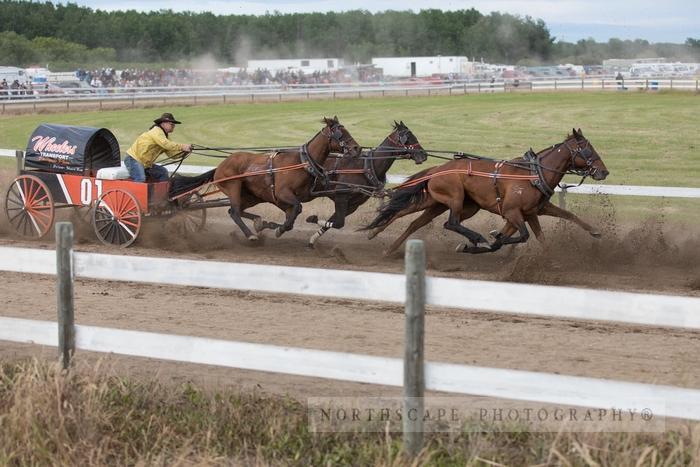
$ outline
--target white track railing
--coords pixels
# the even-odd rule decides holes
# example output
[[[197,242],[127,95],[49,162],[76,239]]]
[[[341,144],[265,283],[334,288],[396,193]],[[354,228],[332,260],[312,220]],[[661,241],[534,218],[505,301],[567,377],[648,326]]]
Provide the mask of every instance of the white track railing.
[[[406,295],[406,277],[393,274],[155,258],[129,257],[75,252],[72,257],[76,277],[284,293],[403,303]],[[199,337],[179,336],[85,326],[75,326],[75,348],[79,349],[289,374],[395,386],[401,386],[403,379],[401,359],[218,340]],[[427,278],[424,301],[431,305],[471,310],[503,311],[520,314],[609,321],[700,329],[700,298],[614,292],[558,287],[433,278]],[[522,371],[428,362],[425,367],[425,389],[438,391],[595,408],[624,407],[641,403],[656,415],[700,420],[700,390]],[[28,273],[56,274],[56,251],[0,247],[0,270]],[[57,323],[0,317],[0,340],[57,346]]]
[[[39,105],[47,103],[64,103],[69,108],[71,102],[91,102],[128,101],[134,103],[144,100],[160,100],[164,103],[189,98],[197,102],[197,98],[221,99],[224,104],[228,98],[232,101],[248,100],[252,101],[289,98],[320,98],[382,96],[401,96],[482,93],[516,91],[598,91],[659,90],[700,91],[700,80],[692,78],[635,78],[619,81],[614,78],[590,78],[534,79],[504,80],[494,82],[457,80],[453,81],[416,81],[408,83],[404,81],[372,83],[347,83],[280,85],[178,86],[169,87],[101,88],[79,89],[77,93],[15,96],[11,95],[2,96],[0,102],[3,112],[6,105]]]
[[[174,260],[169,258],[124,256],[76,252],[73,256],[76,277],[91,279],[127,281],[260,292],[281,293],[403,303],[405,298],[405,276],[396,274],[335,270],[322,270],[310,268],[187,260]],[[527,315],[700,329],[700,298],[605,291],[577,288],[430,277],[426,281],[426,304],[472,311],[504,312]],[[56,274],[55,251],[20,248],[0,247],[0,270],[42,274]]]
[[[402,359],[220,340],[199,337],[181,336],[77,325],[75,331],[75,349],[251,370],[399,387],[403,385],[403,363]],[[425,387],[429,390],[471,395],[595,408],[613,408],[642,407],[651,409],[654,415],[700,420],[700,390],[653,385],[523,371],[439,363],[425,362]],[[58,346],[57,324],[52,322],[0,317],[0,340],[51,346]]]

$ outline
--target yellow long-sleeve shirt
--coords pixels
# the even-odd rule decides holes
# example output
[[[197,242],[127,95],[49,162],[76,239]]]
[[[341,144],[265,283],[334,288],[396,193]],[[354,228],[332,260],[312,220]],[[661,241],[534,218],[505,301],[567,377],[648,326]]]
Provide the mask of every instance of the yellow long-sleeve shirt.
[[[184,146],[180,144],[170,141],[163,130],[158,126],[154,126],[153,128],[141,134],[127,151],[127,154],[141,163],[146,168],[152,167],[155,161],[160,155],[164,153],[169,157],[173,157],[184,151]]]

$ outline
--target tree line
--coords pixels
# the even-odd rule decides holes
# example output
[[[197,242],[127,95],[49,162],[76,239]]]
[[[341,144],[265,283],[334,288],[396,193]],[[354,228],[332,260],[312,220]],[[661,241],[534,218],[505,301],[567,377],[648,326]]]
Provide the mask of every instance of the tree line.
[[[416,13],[409,11],[390,11],[375,13],[359,10],[340,13],[272,13],[260,16],[163,11],[156,12],[118,11],[108,12],[71,4],[9,0],[0,1],[0,64],[61,63],[85,62],[91,64],[125,62],[159,63],[192,60],[206,55],[220,63],[244,65],[248,58],[340,57],[352,62],[368,63],[371,57],[457,55],[488,62],[528,65],[557,62],[598,63],[605,58],[629,58],[643,56],[700,59],[698,41],[690,38],[683,44],[651,44],[645,40],[627,41],[612,39],[607,43],[598,43],[590,39],[575,43],[557,42],[542,20],[501,13],[483,14],[474,9],[456,11],[424,10]]]

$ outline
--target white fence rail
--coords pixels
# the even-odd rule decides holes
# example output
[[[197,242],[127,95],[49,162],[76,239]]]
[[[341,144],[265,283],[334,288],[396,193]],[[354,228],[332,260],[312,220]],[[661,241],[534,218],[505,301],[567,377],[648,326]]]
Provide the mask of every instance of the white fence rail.
[[[187,260],[152,257],[138,257],[77,252],[73,254],[75,275],[82,278],[140,282],[263,292],[281,293],[403,303],[405,298],[405,276],[397,274],[336,270],[322,270],[310,268]],[[577,288],[430,277],[426,279],[426,304],[472,311],[504,312],[525,315],[628,323],[635,324],[700,329],[700,298],[676,296],[604,291]],[[55,251],[22,248],[0,247],[0,270],[27,273],[56,274]]]
[[[198,98],[202,100],[219,100],[223,103],[247,100],[252,102],[301,98],[320,98],[386,96],[407,96],[505,92],[512,91],[600,91],[613,90],[623,92],[631,90],[657,91],[661,90],[700,91],[700,80],[691,78],[637,78],[620,80],[602,78],[579,78],[485,81],[433,81],[362,83],[303,84],[295,85],[252,85],[116,88],[88,88],[63,94],[3,95],[0,102],[4,113],[6,106],[35,106],[49,103],[56,104],[65,104],[68,109],[71,102],[91,102],[100,103],[113,101],[130,101],[134,106],[137,101],[160,100],[163,104],[190,98],[196,104]]]
[[[72,252],[71,242],[60,239],[73,256],[66,256],[63,248],[59,252],[18,248],[0,248],[0,270],[28,273],[52,274],[58,272],[60,278],[76,276],[101,279],[197,286],[399,302],[403,302],[411,292],[403,275],[390,274],[152,258],[132,257]],[[400,359],[218,340],[199,337],[167,335],[87,326],[73,326],[70,309],[70,332],[57,323],[0,317],[0,340],[56,346],[78,349],[215,365],[245,369],[395,386],[404,384],[403,363]],[[431,278],[425,282],[425,303],[465,309],[485,309],[570,318],[596,319],[700,329],[700,298],[608,292],[569,288]],[[655,415],[700,420],[700,390],[569,376],[428,362],[424,367],[425,389],[474,395],[597,408],[619,408],[641,403]],[[65,313],[59,312],[59,323],[66,320]],[[58,231],[67,232],[63,222]]]
[[[218,340],[198,337],[170,335],[78,325],[76,329],[75,347],[84,351],[108,352],[126,355],[294,375],[401,387],[403,383],[403,363],[402,359]],[[641,404],[655,415],[696,420],[700,420],[700,390],[653,385],[523,371],[426,362],[425,369],[425,389],[462,394],[595,408],[625,408]],[[57,323],[0,317],[0,340],[54,346],[58,345]]]

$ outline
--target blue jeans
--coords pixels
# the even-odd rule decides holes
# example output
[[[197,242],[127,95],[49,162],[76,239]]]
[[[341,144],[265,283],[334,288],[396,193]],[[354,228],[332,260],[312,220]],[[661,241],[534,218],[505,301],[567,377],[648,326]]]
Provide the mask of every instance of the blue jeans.
[[[141,163],[129,155],[127,154],[124,160],[124,164],[127,169],[131,179],[137,182],[145,182],[147,176],[156,181],[167,181],[169,177],[168,171],[165,167],[154,165],[150,168],[146,169]]]

